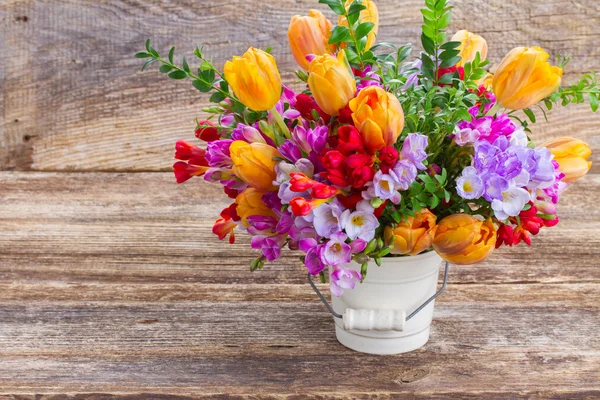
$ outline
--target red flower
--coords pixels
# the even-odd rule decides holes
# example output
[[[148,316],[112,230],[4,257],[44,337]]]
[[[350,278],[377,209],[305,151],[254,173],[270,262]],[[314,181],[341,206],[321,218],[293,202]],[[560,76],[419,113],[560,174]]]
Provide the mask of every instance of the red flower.
[[[336,197],[344,207],[348,209],[352,209],[356,208],[357,203],[363,200],[362,194],[358,191],[355,191],[346,196],[346,195],[341,194]]]
[[[361,167],[365,166],[369,166],[373,165],[373,156],[365,154],[353,154],[348,157],[345,161],[346,167],[350,170],[354,170]]]
[[[302,197],[298,197],[291,200],[290,205],[292,211],[294,215],[299,216],[305,216],[309,214],[313,209],[326,202],[326,199],[316,199],[308,200]]]
[[[461,65],[461,67],[451,66],[453,67],[445,68],[439,68],[438,71],[438,77],[437,75],[438,80],[442,78],[444,75],[456,72],[457,70],[461,80],[464,80],[464,69]],[[446,84],[437,84],[440,86],[450,86],[452,85]]]
[[[341,187],[345,187],[349,185],[350,181],[344,172],[338,169],[333,169],[319,173],[321,177],[330,181],[334,185]]]
[[[222,210],[220,214],[221,217],[226,219],[228,220],[239,221],[242,219],[238,216],[237,211],[237,203],[232,203],[230,206]]]
[[[173,164],[174,173],[177,183],[182,183],[188,180],[194,176],[202,176],[210,167],[206,166],[195,165],[181,161],[180,161]]]
[[[352,186],[355,188],[362,188],[365,184],[373,179],[375,172],[374,168],[370,166],[364,166],[360,167],[353,170],[350,176]]]
[[[319,117],[323,119],[326,125],[330,120],[330,116],[323,112],[316,102],[311,96],[304,94],[298,94],[296,97],[296,102],[295,109],[301,114],[303,118],[307,120],[314,121],[318,120],[318,118],[315,118],[313,111],[315,111]]]
[[[502,244],[512,246],[524,241],[527,245],[531,245],[531,235],[537,235],[542,227],[550,227],[556,225],[559,221],[558,217],[551,219],[539,217],[537,208],[531,203],[529,203],[531,207],[527,210],[520,212],[518,219],[513,217],[508,220],[514,224],[519,224],[514,228],[504,224],[501,225],[497,232],[497,240],[496,247],[498,247]]]
[[[353,123],[352,114],[349,104],[344,107],[344,108],[339,110],[340,115],[339,113],[338,120],[339,122],[345,124],[349,124]]]
[[[290,190],[294,192],[303,192],[307,190],[311,189],[318,183],[312,179],[308,178],[305,174],[297,172],[293,172],[290,174],[291,178],[289,182],[290,184]]]
[[[340,169],[345,161],[346,157],[337,150],[329,150],[321,159],[324,168],[328,170],[335,169]]]
[[[365,151],[359,131],[353,126],[341,126],[338,131],[337,139],[337,143],[336,150],[345,155],[349,155],[355,152],[361,153],[365,153]]]
[[[214,127],[214,124],[207,120],[198,121],[198,125],[195,134],[197,138],[206,142],[210,142],[215,141],[221,139],[221,136],[218,129]]]
[[[223,188],[225,193],[229,198],[234,199],[239,195],[240,191],[226,187]]]
[[[381,206],[374,210],[374,216],[378,218],[382,216],[384,210],[386,205],[387,205],[388,201],[387,199]]]
[[[315,199],[328,199],[340,193],[341,191],[334,187],[327,185],[323,183],[316,183],[312,189],[311,193],[311,197]]]
[[[205,150],[187,142],[182,140],[176,141],[175,151],[175,159],[188,161],[194,165],[208,165],[205,158],[206,151]]]
[[[395,147],[391,146],[384,146],[379,152],[379,158],[382,163],[393,166],[397,161],[399,157],[399,155],[398,151]]]
[[[237,225],[234,221],[228,220],[224,218],[219,218],[215,223],[211,231],[216,235],[217,235],[220,240],[223,240],[229,234],[229,243],[232,244],[235,242],[234,230]]]

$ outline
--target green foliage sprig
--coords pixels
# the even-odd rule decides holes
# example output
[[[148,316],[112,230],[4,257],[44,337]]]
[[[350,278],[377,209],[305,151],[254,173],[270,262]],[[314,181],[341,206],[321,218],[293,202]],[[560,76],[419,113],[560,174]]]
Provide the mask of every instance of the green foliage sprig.
[[[421,41],[424,51],[421,58],[422,64],[421,70],[424,77],[428,79],[433,85],[437,85],[442,77],[439,77],[439,68],[449,68],[456,65],[460,60],[458,48],[461,42],[446,42],[447,38],[445,30],[450,24],[451,20],[451,11],[453,7],[449,6],[449,0],[425,0],[426,8],[421,9],[423,20]],[[450,83],[451,77],[445,79],[446,81],[440,83]]]
[[[329,44],[334,44],[339,46],[343,43],[349,44],[345,49],[345,51],[349,62],[363,68],[365,64],[374,62],[374,55],[372,51],[366,49],[368,36],[374,28],[374,24],[370,22],[360,22],[360,13],[367,8],[360,0],[356,0],[350,4],[349,8],[346,8],[343,0],[319,0],[319,3],[328,5],[332,11],[339,16],[344,17],[348,23],[348,27],[344,26],[337,26],[333,29],[329,40]]]

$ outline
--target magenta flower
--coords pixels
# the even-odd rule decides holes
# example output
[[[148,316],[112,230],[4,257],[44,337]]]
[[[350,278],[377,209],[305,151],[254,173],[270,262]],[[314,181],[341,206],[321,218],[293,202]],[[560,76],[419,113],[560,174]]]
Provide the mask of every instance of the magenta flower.
[[[267,260],[271,261],[275,260],[280,257],[281,253],[281,248],[285,242],[286,235],[266,236],[259,235],[253,237],[251,243],[251,248],[261,250],[262,253]]]
[[[205,157],[210,167],[230,168],[232,165],[232,161],[230,156],[230,152],[229,148],[234,141],[227,139],[213,141],[207,144],[207,149]]]
[[[249,143],[256,143],[254,142],[263,143],[267,143],[265,137],[259,130],[254,127],[240,123],[233,131],[231,136],[233,140],[241,140],[245,141]]]

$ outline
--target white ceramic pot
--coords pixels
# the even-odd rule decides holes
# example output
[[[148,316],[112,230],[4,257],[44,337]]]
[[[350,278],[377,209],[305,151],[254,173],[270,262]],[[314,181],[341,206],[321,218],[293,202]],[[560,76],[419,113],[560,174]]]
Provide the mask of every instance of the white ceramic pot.
[[[434,300],[408,321],[405,318],[436,293],[439,271],[443,260],[433,251],[423,254],[410,257],[390,257],[382,259],[382,265],[378,266],[373,262],[369,264],[367,278],[353,290],[345,290],[341,297],[332,296],[333,307],[336,312],[345,315],[343,319],[335,318],[337,340],[343,345],[356,351],[373,354],[396,354],[408,352],[420,348],[428,341],[434,308]],[[360,271],[360,265],[353,262],[348,267]]]

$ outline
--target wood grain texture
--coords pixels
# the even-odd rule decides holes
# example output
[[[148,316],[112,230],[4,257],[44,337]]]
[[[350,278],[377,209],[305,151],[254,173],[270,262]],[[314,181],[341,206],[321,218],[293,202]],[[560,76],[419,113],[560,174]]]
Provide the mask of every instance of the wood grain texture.
[[[0,3],[0,52],[4,55],[0,67],[0,170],[76,170],[165,171],[170,169],[173,144],[179,138],[193,138],[194,119],[202,116],[201,109],[208,101],[186,82],[170,82],[155,71],[139,73],[140,61],[133,58],[147,37],[155,38],[155,46],[164,52],[173,44],[190,57],[195,44],[204,44],[219,65],[234,54],[240,54],[250,45],[262,47],[272,46],[286,82],[292,82],[295,65],[287,47],[285,32],[291,16],[313,8],[325,9],[314,0],[236,1],[147,0],[143,1],[121,0],[98,1],[88,0],[10,0]],[[600,48],[596,45],[597,27],[600,22],[600,4],[593,0],[550,0],[543,2],[529,2],[521,0],[493,0],[482,2],[457,0],[452,30],[466,28],[484,35],[490,44],[489,58],[496,64],[511,49],[518,45],[540,45],[553,54],[561,52],[574,55],[566,81],[572,81],[578,73],[600,68]],[[600,116],[591,114],[585,105],[550,112],[551,124],[543,123],[536,125],[534,139],[539,142],[568,133],[589,141],[595,152],[593,160],[600,161]],[[391,0],[378,0],[381,19],[380,40],[398,43],[419,42],[421,0],[406,0],[401,3]],[[600,172],[600,163],[596,162],[594,172]]]
[[[534,241],[534,246],[503,250],[480,266],[451,268],[449,288],[437,303],[430,342],[421,350],[401,356],[370,356],[349,351],[336,342],[331,318],[304,280],[304,271],[292,254],[256,273],[248,272],[249,254],[245,235],[237,235],[241,243],[231,246],[220,244],[210,231],[211,221],[227,203],[216,188],[198,180],[177,186],[169,173],[73,173],[1,172],[0,177],[0,398],[86,399],[183,398],[295,399],[392,398],[423,399],[476,398],[594,399],[600,397],[600,289],[598,232],[600,213],[594,202],[600,187],[600,175],[594,174],[571,186],[559,210],[563,220],[556,228],[544,230]]]

